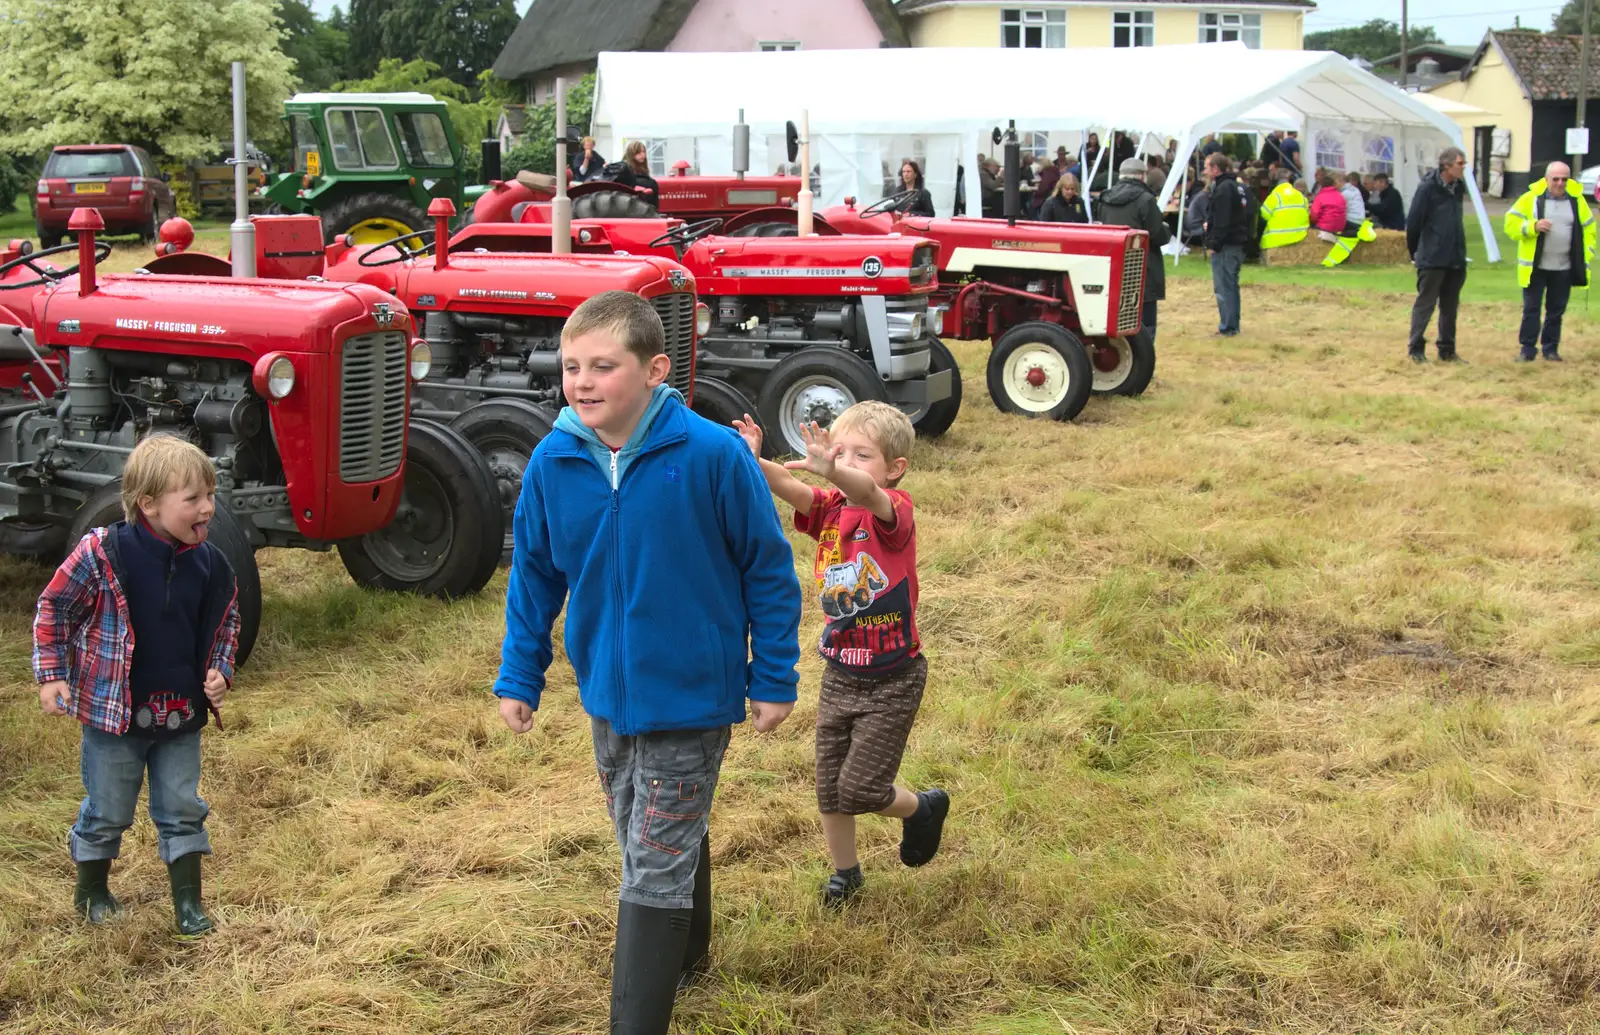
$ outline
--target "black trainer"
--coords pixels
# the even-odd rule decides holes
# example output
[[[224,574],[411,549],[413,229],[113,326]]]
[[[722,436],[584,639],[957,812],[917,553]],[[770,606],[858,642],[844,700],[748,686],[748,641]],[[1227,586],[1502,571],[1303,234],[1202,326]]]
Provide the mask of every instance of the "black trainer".
[[[1428,362],[1426,355],[1422,352],[1412,351],[1407,353],[1409,358],[1414,364],[1424,364]]]
[[[836,870],[829,878],[823,890],[822,900],[824,905],[832,909],[840,909],[864,887],[864,877],[858,864],[847,871]]]
[[[936,788],[918,793],[919,805],[918,813],[903,821],[903,836],[900,848],[900,859],[906,866],[915,867],[923,865],[933,859],[939,848],[942,835],[942,828],[950,807],[950,798],[944,790]]]
[[[1552,362],[1564,362],[1563,358],[1556,352],[1552,351],[1544,353],[1544,360]]]
[[[1438,361],[1446,363],[1453,363],[1463,365],[1469,365],[1466,360],[1453,351],[1448,353],[1441,353]]]
[[[1516,357],[1515,362],[1520,363],[1532,363],[1537,359],[1537,355],[1532,353],[1522,352]]]

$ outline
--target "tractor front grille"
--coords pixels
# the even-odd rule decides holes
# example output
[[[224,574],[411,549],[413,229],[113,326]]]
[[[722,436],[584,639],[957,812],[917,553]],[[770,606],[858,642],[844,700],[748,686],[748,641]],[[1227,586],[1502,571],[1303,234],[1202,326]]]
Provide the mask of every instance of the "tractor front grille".
[[[667,384],[688,395],[692,378],[692,363],[695,345],[694,333],[696,297],[693,293],[679,292],[654,297],[651,301],[662,322],[665,331],[666,353],[672,361]]]
[[[348,483],[371,482],[391,476],[400,468],[404,451],[408,365],[408,342],[403,332],[366,334],[345,340],[342,350],[339,472],[341,481]]]
[[[1138,332],[1142,325],[1142,307],[1146,265],[1148,238],[1130,238],[1127,243],[1123,262],[1116,335],[1125,336]]]

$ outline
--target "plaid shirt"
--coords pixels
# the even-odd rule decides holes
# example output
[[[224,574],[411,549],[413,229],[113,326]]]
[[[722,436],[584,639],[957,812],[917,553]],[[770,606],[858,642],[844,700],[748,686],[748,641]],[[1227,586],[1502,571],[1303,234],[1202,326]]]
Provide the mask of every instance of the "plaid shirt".
[[[97,528],[84,537],[56,573],[38,601],[34,629],[33,665],[36,683],[64,680],[72,689],[72,712],[80,722],[105,732],[120,735],[128,730],[131,708],[130,676],[135,644],[127,600],[102,544],[109,529]],[[219,627],[215,630],[208,666],[219,671],[231,685],[240,619],[235,588]]]

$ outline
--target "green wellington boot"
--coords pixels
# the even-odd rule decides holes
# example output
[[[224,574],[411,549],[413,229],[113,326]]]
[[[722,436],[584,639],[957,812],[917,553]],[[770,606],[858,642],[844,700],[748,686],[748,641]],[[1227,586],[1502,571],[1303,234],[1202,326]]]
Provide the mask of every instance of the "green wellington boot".
[[[76,863],[77,875],[74,897],[75,908],[92,924],[102,924],[120,912],[120,905],[110,892],[108,886],[108,879],[113,860],[95,860]]]
[[[202,882],[201,878],[202,854],[197,852],[183,856],[168,864],[177,930],[181,936],[197,936],[206,934],[214,929],[213,921],[205,912],[201,902]]]
[[[689,934],[682,971],[678,980],[678,990],[684,990],[704,976],[709,966],[709,953],[712,931],[711,868],[709,834],[701,840],[694,881],[693,902],[690,920]]]
[[[667,1035],[689,937],[692,910],[652,908],[625,901],[619,904],[617,935],[613,973],[609,1035]]]

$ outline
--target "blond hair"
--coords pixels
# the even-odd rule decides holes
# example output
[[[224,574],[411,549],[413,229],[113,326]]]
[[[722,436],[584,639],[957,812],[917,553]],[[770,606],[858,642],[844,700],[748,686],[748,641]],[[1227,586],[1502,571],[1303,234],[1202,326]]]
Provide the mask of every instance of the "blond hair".
[[[561,340],[564,344],[592,331],[603,330],[611,332],[623,346],[643,363],[648,364],[655,356],[665,354],[666,348],[664,328],[658,313],[650,303],[629,291],[613,290],[595,295],[579,305],[562,328]]]
[[[200,449],[188,441],[166,434],[154,434],[141,441],[130,454],[123,470],[121,496],[125,518],[131,523],[141,517],[141,500],[158,498],[163,494],[197,485],[214,492],[216,484],[216,474],[210,458]]]
[[[910,419],[904,412],[889,403],[880,401],[866,401],[853,404],[835,418],[830,430],[835,435],[859,431],[872,441],[887,461],[909,457],[915,440],[915,431]],[[898,484],[899,478],[890,482],[891,486]]]

